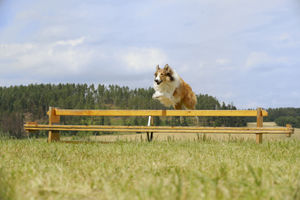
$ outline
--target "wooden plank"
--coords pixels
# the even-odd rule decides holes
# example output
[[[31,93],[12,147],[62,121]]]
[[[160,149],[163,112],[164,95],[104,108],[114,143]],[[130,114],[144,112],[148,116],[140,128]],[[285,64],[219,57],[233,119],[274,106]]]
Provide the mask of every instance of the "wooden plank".
[[[91,128],[86,129],[70,128],[51,128],[51,130],[56,131],[99,131],[99,132],[103,131],[108,132],[146,132],[148,131],[156,133],[211,133],[218,134],[216,133],[223,134],[257,134],[258,131],[252,130],[246,131],[248,130],[237,130],[239,131],[233,130],[190,130],[166,129],[167,130],[161,129],[111,129],[99,128],[95,129]],[[286,134],[286,132],[280,131],[259,131],[260,134]],[[47,128],[32,128],[32,130],[50,130]]]
[[[60,109],[56,108],[55,110],[55,114],[57,115],[64,116],[224,116],[239,116],[243,117],[250,116],[257,116],[257,111],[253,110],[78,110],[64,109]],[[263,116],[267,116],[268,114],[267,112],[263,110],[262,112]]]
[[[158,127],[140,126],[89,126],[76,125],[78,126],[72,125],[27,125],[26,129],[31,130],[44,130],[59,131],[57,130],[64,131],[99,131],[122,132],[148,132],[171,133],[216,133],[251,134],[258,134],[256,133],[263,134],[261,133],[268,134],[286,134],[292,130],[285,128],[276,129],[272,128],[247,128],[225,127],[228,129],[224,129],[224,127],[178,127],[162,126]]]
[[[118,128],[127,129],[146,129],[144,130],[151,129],[168,129],[189,130],[245,130],[266,131],[287,131],[291,132],[291,128],[281,127],[276,128],[268,127],[210,127],[190,126],[132,126],[112,125],[51,125],[33,124],[29,123],[24,125],[24,127],[26,130],[42,128],[48,128],[49,130],[52,128],[57,128],[55,129],[64,128],[68,128],[73,129],[71,128],[83,129],[87,129],[91,128],[95,129],[99,128],[112,129],[120,129]]]

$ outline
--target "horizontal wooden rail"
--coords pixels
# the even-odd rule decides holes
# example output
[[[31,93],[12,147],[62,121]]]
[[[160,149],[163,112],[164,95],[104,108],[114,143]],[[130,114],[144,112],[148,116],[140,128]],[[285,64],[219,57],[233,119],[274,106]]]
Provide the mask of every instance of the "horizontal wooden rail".
[[[24,125],[25,130],[30,131],[40,130],[49,131],[97,131],[120,132],[145,132],[168,133],[218,133],[223,134],[221,133],[244,134],[255,134],[259,133],[264,134],[293,134],[293,128],[264,128],[230,127],[193,127],[171,126],[154,126],[156,127],[150,126],[119,126],[85,125],[48,125],[28,124]]]
[[[245,117],[250,116],[257,116],[257,111],[255,110],[78,110],[64,109],[54,108],[54,114],[60,116],[148,116],[203,116],[215,116],[217,117],[224,116],[222,117],[229,116]],[[262,116],[268,116],[268,113],[264,110],[262,110]]]
[[[75,128],[79,129],[94,128],[116,128],[137,129],[141,128],[146,129],[154,129],[152,128],[159,129],[171,129],[196,130],[246,130],[250,130],[261,131],[265,130],[270,131],[282,131],[293,130],[293,128],[281,127],[276,128],[268,127],[211,127],[191,126],[130,126],[110,125],[46,125],[34,123],[28,123],[24,125],[24,128],[29,130],[35,128],[47,128],[50,130],[53,128]]]

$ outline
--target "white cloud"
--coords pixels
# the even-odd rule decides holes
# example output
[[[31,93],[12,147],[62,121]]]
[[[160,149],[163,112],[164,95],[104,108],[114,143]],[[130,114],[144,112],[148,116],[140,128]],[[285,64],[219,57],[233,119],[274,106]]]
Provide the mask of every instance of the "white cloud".
[[[112,83],[117,78],[119,82],[122,81],[131,80],[136,72],[144,76],[141,77],[152,79],[152,72],[149,77],[149,72],[154,71],[156,64],[165,64],[168,56],[161,50],[157,48],[141,48],[135,47],[119,49],[107,46],[95,46],[91,49],[86,43],[86,36],[69,40],[61,40],[48,43],[26,43],[4,44],[0,44],[0,74],[1,80],[16,74],[28,83],[29,76],[36,82],[42,82],[46,80],[55,80],[59,79],[63,82],[69,80],[74,81],[80,77],[80,79],[88,82],[105,81]]]
[[[219,58],[217,59],[216,60],[216,64],[220,66],[224,67],[228,66],[231,62],[229,59],[225,58]]]
[[[291,37],[289,33],[283,33],[278,37],[279,41],[286,41],[290,40]]]
[[[23,54],[27,52],[32,50],[34,47],[34,45],[30,43],[21,44],[17,44],[18,43],[14,44],[0,44],[0,54],[1,58],[12,58],[21,54]]]
[[[121,57],[126,66],[128,70],[134,70],[138,72],[147,72],[152,71],[154,70],[156,65],[161,63],[166,63],[167,59],[167,55],[161,50],[156,48],[128,48],[130,49],[125,49],[125,51]]]
[[[271,59],[269,55],[263,52],[251,52],[246,61],[246,68],[250,69],[251,68],[257,67],[262,64],[270,62]]]
[[[230,63],[231,62],[227,59],[223,58],[220,58],[216,60],[216,63],[219,65],[225,65]]]
[[[280,33],[271,38],[273,45],[276,48],[281,49],[296,48],[300,46],[299,33],[295,33],[291,34],[292,33],[282,32],[284,33]]]
[[[57,45],[61,45],[66,46],[64,45],[69,46],[67,45],[73,46],[77,46],[83,43],[85,39],[85,37],[82,37],[77,39],[71,40],[64,40],[58,41],[54,44]]]
[[[44,76],[47,75],[47,76],[52,75],[59,73],[79,73],[83,69],[85,65],[88,65],[93,52],[84,48],[78,48],[76,47],[84,42],[84,37],[78,39],[42,44],[44,43],[36,43],[2,44],[0,46],[0,60],[6,60],[9,64],[10,67],[5,66],[6,63],[0,62],[0,67],[2,72],[2,76],[6,74],[15,73],[24,73],[24,71],[30,71],[34,74],[37,73]]]
[[[247,58],[246,61],[245,65],[248,70],[256,68],[276,68],[283,65],[288,65],[289,63],[289,59],[286,57],[282,57],[284,56],[278,57],[272,56],[264,52],[251,52]]]

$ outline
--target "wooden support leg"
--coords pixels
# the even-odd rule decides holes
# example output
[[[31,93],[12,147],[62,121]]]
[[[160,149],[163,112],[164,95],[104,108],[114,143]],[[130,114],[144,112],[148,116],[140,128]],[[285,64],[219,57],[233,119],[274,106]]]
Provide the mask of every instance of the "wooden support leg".
[[[54,142],[55,141],[59,141],[60,140],[60,136],[59,131],[49,131],[48,134],[48,143]]]
[[[258,128],[263,127],[263,121],[262,108],[257,108],[257,126]],[[261,144],[263,139],[263,134],[261,133],[257,133],[256,136],[256,142],[257,144]]]
[[[147,132],[147,138],[148,142],[151,142],[153,139],[153,132],[149,132],[151,133]],[[148,121],[148,126],[153,126],[154,123],[153,116],[149,116]]]
[[[49,108],[49,114],[48,112],[49,118],[49,125],[55,124],[59,124],[60,122],[60,116],[56,115],[55,111],[56,110],[52,107]],[[58,141],[60,140],[60,136],[59,131],[49,131],[48,134],[48,143],[55,142],[53,141]]]
[[[292,128],[291,124],[286,124],[286,126],[289,130],[290,129]],[[292,132],[288,132],[287,137],[291,137]]]
[[[263,137],[262,139],[263,134],[259,133],[257,134],[256,135],[256,142],[257,144],[261,144],[262,142]]]

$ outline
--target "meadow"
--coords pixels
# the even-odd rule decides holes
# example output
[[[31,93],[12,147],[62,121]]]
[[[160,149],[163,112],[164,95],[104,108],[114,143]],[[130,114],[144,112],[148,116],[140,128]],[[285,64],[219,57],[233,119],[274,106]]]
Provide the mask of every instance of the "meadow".
[[[213,139],[209,137],[198,136],[193,140],[178,140],[170,138],[166,140],[155,140],[150,143],[139,139],[133,140],[122,140],[112,143],[73,144],[57,143],[47,144],[45,140],[35,139],[18,140],[0,139],[0,199],[115,199],[300,199],[300,143],[298,137],[276,140],[265,140],[263,144],[257,145],[253,139],[232,138],[227,140]]]

